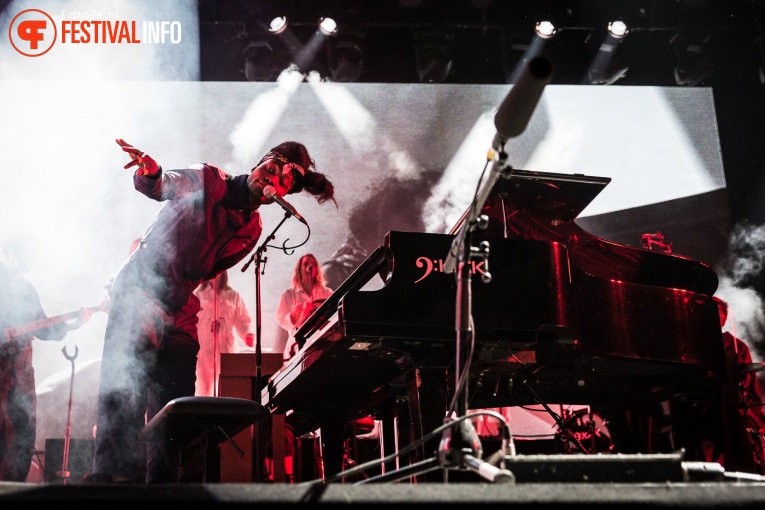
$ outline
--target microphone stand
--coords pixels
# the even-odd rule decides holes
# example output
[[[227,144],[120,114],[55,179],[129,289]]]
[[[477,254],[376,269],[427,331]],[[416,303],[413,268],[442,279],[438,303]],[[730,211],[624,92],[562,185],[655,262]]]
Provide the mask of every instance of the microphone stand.
[[[472,307],[472,274],[470,260],[474,258],[482,258],[488,269],[489,242],[483,241],[479,247],[472,246],[472,234],[475,228],[486,228],[486,218],[479,215],[495,184],[507,170],[512,171],[512,167],[507,162],[507,155],[502,145],[492,162],[489,175],[469,209],[469,213],[455,236],[444,264],[444,273],[456,271],[456,303],[455,324],[456,336],[455,359],[455,394],[453,400],[457,416],[466,416],[468,408],[468,385],[470,346],[473,340]],[[472,454],[482,452],[480,441],[472,423],[469,419],[462,419],[456,426],[445,429],[439,449],[438,458],[444,468],[460,467],[472,470],[490,481],[497,481],[494,476],[489,477],[484,470],[477,468],[479,461]],[[484,283],[489,283],[491,276],[487,269],[482,278]],[[511,476],[501,476],[502,481],[509,481]],[[449,417],[445,417],[446,423],[455,419]]]
[[[62,351],[65,358],[71,362],[71,371],[67,421],[66,425],[62,458],[62,469],[55,474],[63,479],[63,484],[66,485],[70,478],[71,474],[69,467],[70,445],[72,428],[71,424],[72,420],[72,412],[73,396],[75,372],[75,360],[78,355],[78,348],[76,345],[73,356],[68,354],[66,346],[63,346]]]
[[[275,233],[292,214],[287,212],[271,233],[265,239],[241,270],[245,273],[251,263],[255,262],[256,313],[256,330],[255,343],[256,363],[255,380],[253,389],[254,399],[258,404],[262,404],[261,387],[262,360],[261,295],[261,274],[265,272],[265,266],[268,258],[262,256],[267,250],[268,243],[275,239]],[[255,462],[254,477],[257,482],[262,482],[265,442],[265,437],[261,423],[255,422],[255,434],[253,462]]]
[[[488,267],[489,243],[485,241],[478,247],[471,246],[471,235],[476,227],[484,228],[487,223],[486,218],[478,215],[500,177],[508,177],[507,171],[513,168],[507,164],[507,153],[501,147],[492,161],[489,176],[479,191],[455,236],[444,264],[443,273],[457,272],[455,328],[456,332],[455,361],[455,392],[449,411],[451,416],[452,406],[456,408],[457,417],[445,416],[443,424],[431,434],[442,433],[436,457],[423,460],[413,465],[374,477],[366,482],[398,480],[404,477],[425,474],[440,468],[444,471],[444,481],[448,481],[448,469],[472,470],[491,483],[515,483],[515,475],[503,466],[499,468],[481,459],[483,452],[479,437],[468,415],[468,381],[472,336],[472,331],[471,258],[482,258],[487,269],[482,277],[485,284],[491,279]],[[512,445],[512,438],[508,431],[508,439]],[[429,439],[430,434],[420,441]]]
[[[219,276],[213,279],[212,285],[213,295],[213,318],[211,327],[213,342],[213,396],[219,396],[218,393],[219,354],[219,315],[218,302]]]

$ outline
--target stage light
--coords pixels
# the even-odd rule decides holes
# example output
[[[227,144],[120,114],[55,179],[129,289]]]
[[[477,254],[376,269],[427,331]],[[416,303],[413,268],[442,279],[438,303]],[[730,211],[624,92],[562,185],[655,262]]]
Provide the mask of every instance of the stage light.
[[[321,32],[326,35],[332,35],[336,33],[338,28],[336,22],[333,18],[329,17],[322,17],[319,21],[319,28]]]
[[[425,30],[417,33],[415,37],[416,61],[417,70],[420,81],[426,83],[437,83],[445,81],[452,71],[453,60],[452,59],[452,37],[450,33],[436,30]]]
[[[608,31],[605,35],[603,41],[599,47],[597,52],[588,69],[585,77],[581,82],[585,84],[602,85],[608,85],[612,84],[626,76],[629,66],[618,54],[618,49],[628,32],[626,25],[620,22],[623,27],[613,22],[608,24]]]
[[[624,38],[629,32],[629,29],[625,22],[620,20],[616,20],[608,23],[608,31],[611,36],[618,39]]]
[[[249,42],[244,51],[244,68],[245,76],[248,81],[272,81],[275,75],[274,54],[273,49],[268,42],[262,40]]]
[[[333,80],[339,82],[352,82],[358,80],[363,70],[364,61],[363,57],[362,40],[361,36],[349,36],[343,35],[342,38],[335,41],[331,41],[328,48],[329,64],[330,73]]]
[[[682,86],[695,86],[700,84],[709,78],[713,71],[712,59],[706,46],[707,40],[707,35],[678,33],[674,36],[670,42],[673,47],[676,59],[676,64],[674,68],[674,76],[676,84]]]
[[[607,55],[600,51],[588,70],[587,75],[583,83],[595,85],[610,85],[625,77],[629,69],[629,65],[624,62],[618,55]]]
[[[281,34],[286,30],[288,26],[288,22],[286,16],[276,16],[270,21],[268,29],[270,33],[277,34]]]
[[[557,29],[551,21],[544,20],[536,23],[535,26],[535,31],[538,36],[543,39],[551,39],[557,33]]]
[[[541,55],[546,41],[535,36],[528,42],[517,42],[506,36],[501,37],[501,51],[503,72],[507,83],[515,83],[528,62],[537,56]]]

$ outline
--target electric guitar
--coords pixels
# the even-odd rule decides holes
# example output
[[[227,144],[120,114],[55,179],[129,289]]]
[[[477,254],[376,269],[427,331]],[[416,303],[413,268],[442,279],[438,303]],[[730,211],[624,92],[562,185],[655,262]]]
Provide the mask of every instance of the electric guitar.
[[[76,319],[81,316],[83,312],[91,314],[100,311],[108,311],[108,297],[100,305],[60,315],[54,316],[14,327],[6,328],[2,339],[0,343],[9,342],[24,335],[33,334],[50,327]]]

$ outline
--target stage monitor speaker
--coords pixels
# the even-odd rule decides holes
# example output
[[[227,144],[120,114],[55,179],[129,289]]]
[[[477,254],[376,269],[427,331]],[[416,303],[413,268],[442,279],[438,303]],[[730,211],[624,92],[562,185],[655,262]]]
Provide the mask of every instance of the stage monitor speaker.
[[[85,476],[91,473],[94,447],[94,440],[90,439],[70,439],[68,464],[69,478],[70,481],[79,481]],[[56,474],[62,471],[63,464],[64,438],[58,438],[50,439],[45,439],[44,482],[58,482],[63,483],[64,478]]]
[[[505,468],[511,471],[516,477],[517,483],[550,483],[557,482],[580,483],[586,482],[597,483],[647,483],[688,482],[690,477],[688,472],[682,461],[682,453],[675,454],[592,454],[518,455],[505,457]]]

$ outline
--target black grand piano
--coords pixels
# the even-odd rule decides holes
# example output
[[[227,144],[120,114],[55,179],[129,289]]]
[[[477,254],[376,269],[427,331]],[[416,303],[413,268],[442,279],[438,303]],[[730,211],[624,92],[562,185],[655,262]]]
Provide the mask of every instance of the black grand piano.
[[[487,227],[470,233],[473,244],[488,241],[491,279],[487,284],[479,277],[488,270],[484,262],[471,259],[473,336],[467,397],[470,409],[540,403],[597,404],[627,407],[660,402],[679,395],[714,394],[725,376],[725,362],[716,304],[711,298],[718,286],[717,275],[709,266],[686,257],[613,243],[588,233],[573,221],[609,182],[608,178],[514,170],[509,178],[500,178],[492,189],[481,213],[489,218]],[[306,428],[339,429],[342,424],[371,413],[391,414],[391,402],[408,401],[408,409],[397,417],[409,425],[410,437],[416,439],[441,424],[454,391],[456,275],[444,272],[444,262],[465,215],[449,234],[390,231],[383,242],[336,290],[297,331],[300,352],[271,377],[262,394],[262,403],[275,413],[293,413]]]

